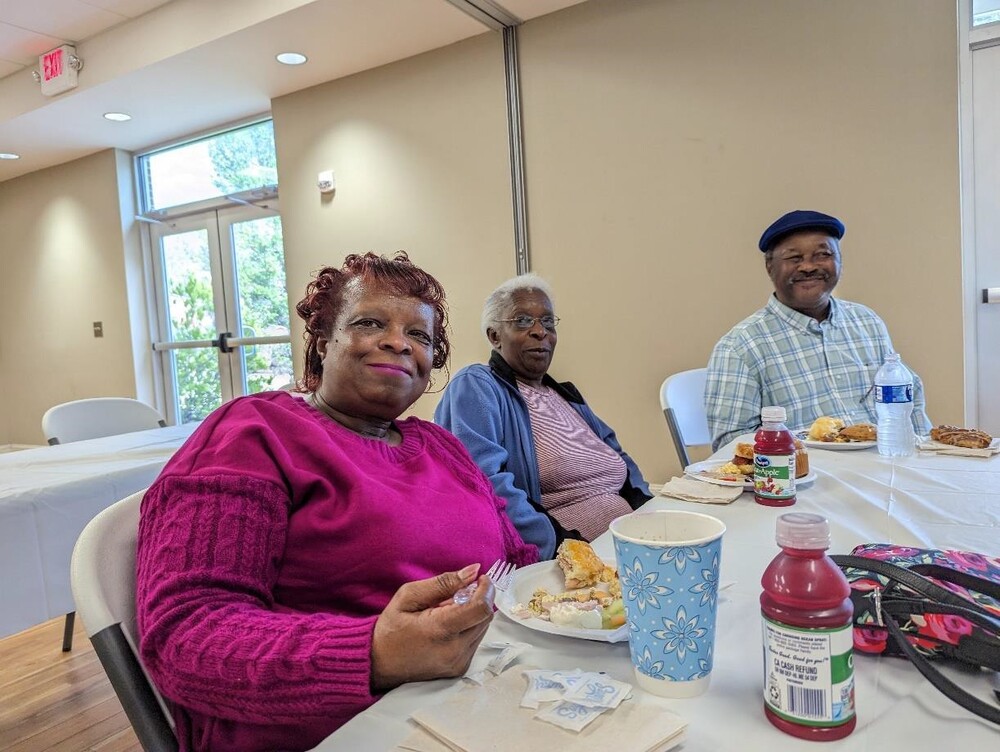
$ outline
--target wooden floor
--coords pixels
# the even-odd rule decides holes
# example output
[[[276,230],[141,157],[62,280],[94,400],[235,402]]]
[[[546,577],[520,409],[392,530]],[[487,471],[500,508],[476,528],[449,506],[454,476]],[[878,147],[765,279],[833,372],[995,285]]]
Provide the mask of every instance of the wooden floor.
[[[0,641],[0,749],[4,752],[142,752],[139,743],[78,619],[72,652],[61,653],[63,619],[59,618]]]

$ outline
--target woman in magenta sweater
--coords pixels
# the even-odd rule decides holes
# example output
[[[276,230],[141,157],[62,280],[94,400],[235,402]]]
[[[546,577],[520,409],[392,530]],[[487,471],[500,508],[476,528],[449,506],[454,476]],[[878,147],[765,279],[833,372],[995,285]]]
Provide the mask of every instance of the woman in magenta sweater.
[[[234,399],[211,414],[172,459],[145,495],[140,519],[137,570],[137,612],[141,656],[157,687],[171,703],[181,750],[304,750],[312,747],[388,690],[405,682],[457,676],[463,674],[492,619],[493,587],[483,575],[469,604],[453,605],[450,597],[497,558],[523,565],[537,560],[537,549],[522,542],[488,481],[459,442],[445,430],[413,417],[397,420],[427,389],[432,371],[445,365],[449,351],[444,294],[439,283],[400,254],[391,260],[371,254],[349,256],[341,269],[323,268],[296,309],[307,329],[302,399],[282,391]]]

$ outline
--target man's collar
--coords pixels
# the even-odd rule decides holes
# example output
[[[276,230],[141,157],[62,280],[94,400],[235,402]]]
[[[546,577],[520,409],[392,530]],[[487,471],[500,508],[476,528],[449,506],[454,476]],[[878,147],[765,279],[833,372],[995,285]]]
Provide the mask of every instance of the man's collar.
[[[773,313],[792,325],[804,331],[822,324],[812,317],[795,310],[784,304],[777,297],[773,292],[768,301],[766,308]],[[838,326],[840,322],[841,310],[839,302],[831,295],[829,314],[825,320],[832,326]]]

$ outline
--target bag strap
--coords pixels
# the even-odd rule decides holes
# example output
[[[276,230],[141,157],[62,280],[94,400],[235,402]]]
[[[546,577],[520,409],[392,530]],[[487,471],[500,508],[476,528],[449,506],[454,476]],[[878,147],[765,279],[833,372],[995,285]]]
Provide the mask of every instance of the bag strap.
[[[993,723],[1000,725],[1000,709],[967,692],[945,676],[911,645],[893,616],[884,607],[881,611],[883,621],[897,644],[921,674],[936,688],[954,702],[970,712]]]
[[[961,617],[980,627],[987,634],[991,634],[1000,647],[1000,618],[985,615],[978,611],[966,606],[956,606],[934,602],[927,599],[910,597],[901,597],[894,595],[887,597],[883,595],[880,602],[894,614],[903,615],[907,613],[914,614],[941,614]]]
[[[988,596],[1000,602],[1000,584],[989,580],[941,565],[933,564],[918,564],[906,569],[925,576],[949,582],[965,588]]]
[[[901,584],[915,592],[932,600],[967,609],[971,609],[992,620],[997,620],[995,617],[977,604],[933,582],[922,575],[889,562],[851,555],[831,555],[831,559],[842,568],[853,568],[868,571],[885,577]],[[979,584],[985,581],[968,575]],[[969,588],[981,592],[979,585]]]

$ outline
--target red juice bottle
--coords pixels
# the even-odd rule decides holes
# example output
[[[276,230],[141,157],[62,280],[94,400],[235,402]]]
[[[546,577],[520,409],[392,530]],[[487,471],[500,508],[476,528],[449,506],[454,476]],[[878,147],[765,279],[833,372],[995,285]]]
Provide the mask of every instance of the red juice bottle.
[[[769,721],[779,729],[797,738],[820,741],[831,741],[847,737],[855,728],[852,621],[854,612],[848,582],[842,571],[825,553],[830,543],[829,523],[823,516],[806,513],[787,513],[778,517],[776,539],[782,550],[767,567],[761,579],[763,590],[760,599],[762,616],[764,665],[764,712]]]
[[[786,417],[785,408],[778,406],[762,407],[761,413],[762,427],[755,433],[754,448],[754,481],[755,501],[759,504],[770,506],[791,506],[796,502],[795,481],[796,459],[796,450],[793,437],[784,424]]]

